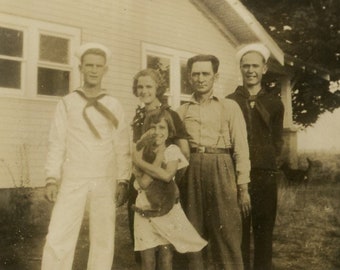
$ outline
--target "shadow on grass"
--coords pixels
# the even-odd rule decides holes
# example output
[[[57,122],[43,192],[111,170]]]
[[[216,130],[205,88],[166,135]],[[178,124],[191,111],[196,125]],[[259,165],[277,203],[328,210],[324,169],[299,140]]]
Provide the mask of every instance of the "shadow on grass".
[[[0,270],[40,270],[41,264],[41,258],[44,244],[53,205],[45,200],[43,188],[31,189],[20,189],[7,189],[0,190]],[[127,212],[126,205],[117,209],[117,217],[114,265],[112,269],[116,269],[120,270],[127,269],[137,269],[135,261],[132,243],[128,229]],[[89,249],[89,237],[88,214],[86,211],[80,232],[74,259],[73,270],[82,270],[86,269]]]

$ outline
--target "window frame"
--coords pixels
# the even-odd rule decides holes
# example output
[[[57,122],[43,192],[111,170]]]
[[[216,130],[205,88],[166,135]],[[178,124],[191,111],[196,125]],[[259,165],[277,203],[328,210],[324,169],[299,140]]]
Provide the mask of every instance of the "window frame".
[[[194,53],[179,50],[167,47],[142,42],[142,68],[147,68],[147,56],[150,55],[160,57],[169,58],[170,60],[169,88],[169,92],[164,95],[168,97],[168,104],[175,109],[179,107],[183,101],[187,101],[190,99],[191,95],[181,93],[181,67],[180,65],[181,61],[186,60],[195,55]]]
[[[20,74],[21,80],[20,84],[20,88],[16,89],[9,88],[0,86],[0,93],[10,94],[11,93],[15,95],[22,94],[24,83],[24,78],[26,77],[25,70],[26,72],[27,61],[25,58],[25,49],[23,45],[23,48],[22,55],[21,57],[9,56],[1,55],[0,58],[4,60],[15,61],[17,61],[21,63]],[[27,30],[25,29],[27,28],[19,25],[14,25],[6,23],[6,24],[2,22],[2,19],[0,21],[0,27],[5,28],[6,28],[17,31],[21,31],[23,34],[23,44],[28,41],[26,41],[26,39],[27,35],[25,34]],[[14,91],[18,90],[17,92],[13,92],[14,89]],[[2,18],[2,14],[1,17]]]
[[[20,89],[6,88],[0,86],[0,96],[40,99],[59,99],[61,96],[43,95],[38,94],[38,68],[43,67],[66,71],[70,71],[70,79],[69,83],[70,87],[70,91],[78,86],[80,82],[80,75],[78,71],[77,60],[73,57],[75,50],[79,47],[81,38],[81,30],[78,28],[37,20],[11,15],[0,13],[0,27],[7,28],[23,32],[23,53],[22,57],[11,57],[1,56],[1,59],[14,60],[21,60],[21,80]],[[62,38],[69,40],[69,58],[68,64],[63,64],[39,60],[40,44],[40,35],[47,35]]]

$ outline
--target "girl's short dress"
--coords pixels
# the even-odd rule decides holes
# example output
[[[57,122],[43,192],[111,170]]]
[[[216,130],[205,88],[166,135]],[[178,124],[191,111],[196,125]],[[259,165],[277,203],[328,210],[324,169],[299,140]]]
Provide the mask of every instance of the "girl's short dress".
[[[197,232],[186,216],[179,203],[176,203],[169,213],[163,216],[151,218],[146,218],[135,212],[134,221],[134,229],[135,251],[140,251],[156,247],[162,245],[172,244],[177,251],[181,253],[200,251],[207,243]],[[176,160],[179,160],[178,170],[187,166],[188,166],[188,162],[182,153],[178,146],[172,144],[166,148],[164,155],[165,155],[165,163]],[[150,209],[150,204],[147,199],[145,193],[138,184],[138,181],[134,181],[134,185],[138,193],[136,201],[136,206],[142,209]]]

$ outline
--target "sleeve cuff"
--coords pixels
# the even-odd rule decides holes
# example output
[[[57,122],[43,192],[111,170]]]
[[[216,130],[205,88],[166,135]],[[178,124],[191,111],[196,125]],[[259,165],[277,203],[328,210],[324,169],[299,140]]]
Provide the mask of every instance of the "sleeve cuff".
[[[45,182],[46,186],[48,184],[57,184],[57,179],[56,179],[52,177],[48,177],[49,178],[46,178]]]
[[[238,173],[237,176],[237,183],[238,185],[245,184],[249,183],[250,181],[250,179],[249,174],[244,174]]]
[[[121,183],[125,184],[129,184],[129,180],[125,179],[117,179],[117,183],[120,184]]]

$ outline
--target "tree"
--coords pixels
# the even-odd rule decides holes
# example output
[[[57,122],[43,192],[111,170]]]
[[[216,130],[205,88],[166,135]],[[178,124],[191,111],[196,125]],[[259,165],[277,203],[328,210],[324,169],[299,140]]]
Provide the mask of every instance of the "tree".
[[[320,114],[326,111],[332,111],[340,106],[340,68],[340,23],[339,19],[340,13],[340,1],[336,0],[241,0],[246,7],[250,10],[286,54],[306,64],[297,69],[292,82],[293,119],[296,123],[305,127],[314,124],[317,120]],[[337,82],[337,88],[330,88],[330,82],[322,79],[318,75],[314,73],[314,70],[328,70],[331,76],[331,80]]]

